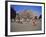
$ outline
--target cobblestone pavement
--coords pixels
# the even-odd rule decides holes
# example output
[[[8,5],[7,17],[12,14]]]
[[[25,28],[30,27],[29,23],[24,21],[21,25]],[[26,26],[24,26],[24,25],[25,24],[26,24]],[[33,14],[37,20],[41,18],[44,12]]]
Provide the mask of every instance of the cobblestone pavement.
[[[22,24],[14,22],[11,22],[11,31],[14,32],[26,31],[34,31],[41,30],[41,28],[42,24],[40,20],[37,20],[37,24],[34,26],[33,27],[31,20],[29,24],[28,21],[26,24],[26,22]]]

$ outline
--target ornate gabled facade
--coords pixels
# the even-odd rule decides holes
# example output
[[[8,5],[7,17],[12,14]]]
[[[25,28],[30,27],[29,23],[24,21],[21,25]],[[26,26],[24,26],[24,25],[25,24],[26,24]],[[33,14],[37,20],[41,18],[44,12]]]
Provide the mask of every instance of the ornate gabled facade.
[[[23,22],[23,21],[26,22],[26,21],[30,21],[31,19],[38,15],[30,10],[24,10],[18,13],[19,14],[19,16],[16,15],[16,20],[22,21]],[[19,17],[17,18],[17,17]],[[37,18],[37,17],[36,18]]]

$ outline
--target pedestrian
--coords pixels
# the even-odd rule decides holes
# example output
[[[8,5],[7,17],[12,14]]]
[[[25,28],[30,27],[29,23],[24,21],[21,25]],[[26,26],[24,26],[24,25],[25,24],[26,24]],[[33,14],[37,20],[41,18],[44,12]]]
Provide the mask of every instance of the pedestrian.
[[[37,16],[36,16],[32,18],[32,25],[35,26],[36,26],[37,22]]]

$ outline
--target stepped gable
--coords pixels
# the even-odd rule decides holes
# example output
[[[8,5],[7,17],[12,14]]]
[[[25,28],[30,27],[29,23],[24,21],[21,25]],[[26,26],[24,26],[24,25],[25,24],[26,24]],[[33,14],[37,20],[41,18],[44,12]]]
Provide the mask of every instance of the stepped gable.
[[[32,17],[37,16],[37,13],[32,12],[34,11],[28,10],[23,10],[20,12],[18,13],[23,17],[27,17],[28,16]]]

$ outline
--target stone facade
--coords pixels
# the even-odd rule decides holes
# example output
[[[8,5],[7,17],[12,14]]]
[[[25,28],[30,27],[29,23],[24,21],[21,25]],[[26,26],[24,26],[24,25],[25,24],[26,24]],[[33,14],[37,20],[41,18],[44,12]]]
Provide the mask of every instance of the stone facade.
[[[19,16],[16,16],[16,20],[19,20],[16,22],[20,21],[18,22],[30,22],[31,20],[32,19],[36,16],[38,16],[30,10],[25,10],[21,12],[19,12]]]

